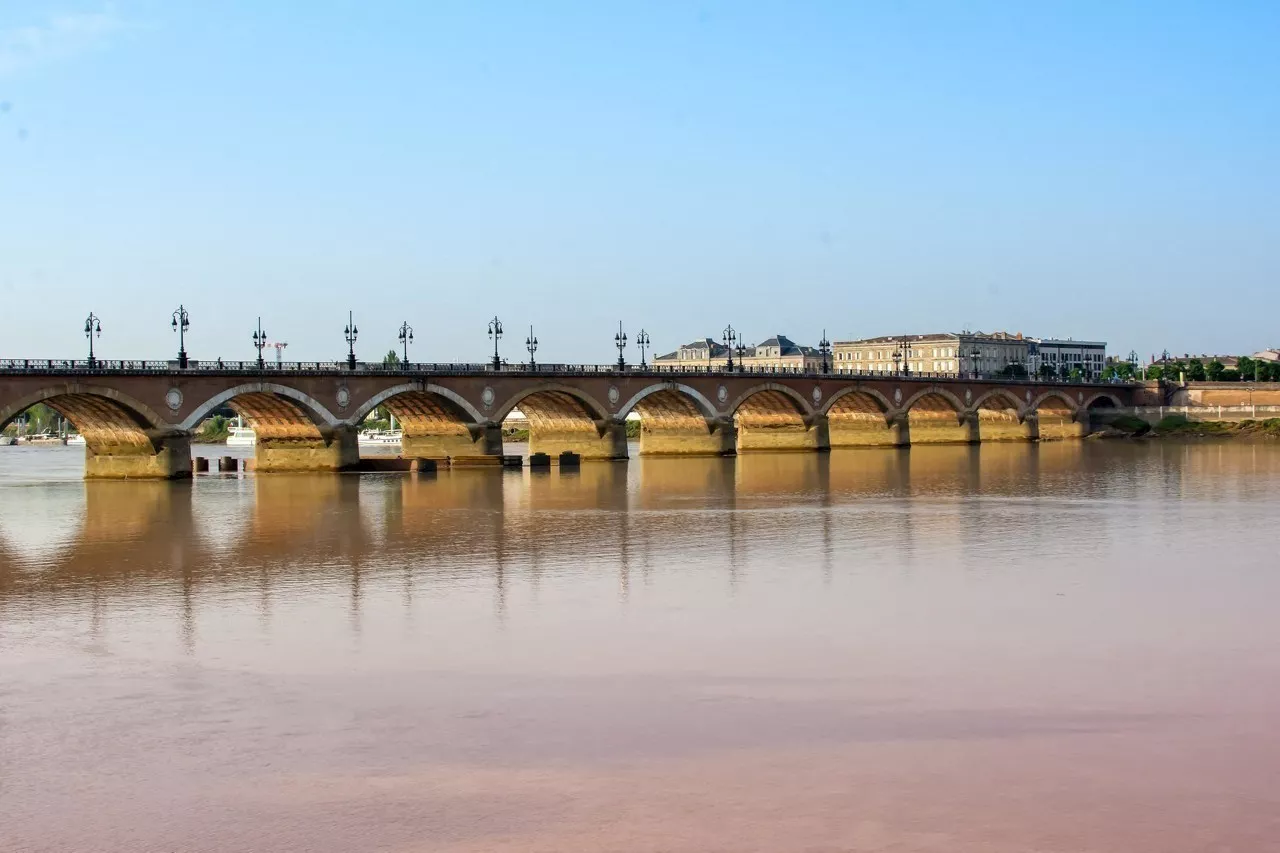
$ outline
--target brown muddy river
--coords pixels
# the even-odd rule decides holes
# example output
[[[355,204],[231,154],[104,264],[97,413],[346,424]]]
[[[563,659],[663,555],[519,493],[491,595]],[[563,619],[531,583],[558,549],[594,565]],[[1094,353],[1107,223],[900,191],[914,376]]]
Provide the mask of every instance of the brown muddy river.
[[[927,851],[931,853],[1255,853],[1280,849],[1280,555],[1277,548],[1280,446],[1080,442],[592,464],[575,473],[460,471],[416,478],[399,475],[203,477],[187,484],[82,483],[77,450],[0,448],[0,847],[3,851]]]

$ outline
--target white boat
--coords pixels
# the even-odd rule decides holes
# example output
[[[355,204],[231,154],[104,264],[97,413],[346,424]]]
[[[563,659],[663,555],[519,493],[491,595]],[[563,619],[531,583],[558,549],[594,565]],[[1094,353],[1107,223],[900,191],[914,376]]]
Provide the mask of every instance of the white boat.
[[[68,446],[85,446],[86,441],[83,435],[78,433],[74,434],[67,434],[65,442]]]
[[[358,444],[362,447],[391,446],[400,446],[402,442],[402,430],[365,430],[358,433]]]
[[[230,447],[250,447],[256,445],[256,434],[253,429],[244,426],[242,418],[238,416],[234,424],[229,427],[229,434],[225,444]]]

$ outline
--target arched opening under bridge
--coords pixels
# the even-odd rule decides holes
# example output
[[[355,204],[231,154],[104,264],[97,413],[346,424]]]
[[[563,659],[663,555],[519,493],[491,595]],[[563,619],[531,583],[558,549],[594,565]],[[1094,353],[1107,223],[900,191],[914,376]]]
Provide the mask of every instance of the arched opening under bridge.
[[[503,451],[501,429],[499,425],[488,423],[466,400],[449,390],[432,385],[417,384],[390,388],[372,398],[354,417],[360,420],[380,409],[386,410],[394,419],[401,432],[400,455],[406,458],[448,458],[452,460],[465,460],[475,458],[499,459]]]
[[[732,408],[737,434],[737,449],[739,453],[757,451],[824,451],[830,449],[826,419],[812,417],[802,397],[786,386],[766,385],[746,391]]]
[[[977,442],[979,438],[976,419],[965,416],[960,403],[950,392],[938,390],[921,391],[905,405],[911,445],[928,444],[964,444]]]
[[[837,394],[831,401],[827,409],[827,418],[831,448],[900,446],[907,443],[909,439],[899,422],[891,422],[887,414],[889,407],[886,401],[877,394],[861,390],[853,390]]]
[[[627,440],[625,426],[621,419],[610,417],[600,404],[576,389],[557,385],[549,385],[526,390],[504,404],[499,411],[502,418],[517,407],[528,420],[530,455],[542,453],[556,459],[564,452],[576,453],[583,461],[627,459]]]
[[[1049,392],[1035,401],[1033,405],[1038,426],[1039,439],[1045,441],[1081,438],[1086,434],[1088,425],[1077,418],[1076,408],[1067,397],[1057,392]]]
[[[1038,438],[1035,419],[1022,419],[1018,400],[1009,392],[1001,390],[991,392],[979,398],[975,407],[979,437],[981,442],[1006,441],[1026,441]]]
[[[72,384],[42,390],[0,407],[0,429],[7,436],[24,442],[58,444],[84,444],[86,478],[95,479],[157,478],[162,479],[191,476],[190,443],[185,433],[167,428],[162,418],[144,404],[112,389]]]
[[[639,417],[639,453],[646,456],[717,456],[735,453],[735,434],[730,420],[717,418],[712,404],[692,389],[677,383],[669,383],[645,388],[624,405],[622,412],[625,419],[633,413]]]
[[[228,405],[252,432],[256,471],[263,473],[277,472],[333,471],[351,468],[358,464],[359,454],[355,431],[339,421],[323,406],[307,394],[285,386],[271,383],[251,383],[229,389],[206,401],[189,416],[183,425],[186,430],[195,430],[214,412]]]

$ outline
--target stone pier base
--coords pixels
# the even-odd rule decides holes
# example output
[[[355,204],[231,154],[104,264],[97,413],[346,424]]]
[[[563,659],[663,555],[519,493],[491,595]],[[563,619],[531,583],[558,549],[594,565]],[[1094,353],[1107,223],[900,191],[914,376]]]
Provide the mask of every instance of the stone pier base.
[[[530,426],[529,454],[544,453],[553,458],[557,458],[566,451],[577,454],[583,461],[602,461],[627,459],[628,455],[625,423],[621,421],[610,421],[591,430],[564,429]]]
[[[958,416],[950,413],[926,414],[909,414],[909,435],[911,445],[936,444],[968,444],[980,442],[981,436],[977,417],[972,415],[967,416],[961,421]]]
[[[753,426],[749,421],[739,419],[737,431],[737,452],[824,452],[830,450],[829,426],[827,417],[817,416],[808,425],[771,423]]]
[[[133,446],[85,448],[85,479],[179,479],[192,477],[192,463],[189,434],[176,434],[153,440],[157,449]]]
[[[500,424],[475,424],[468,427],[470,431],[465,435],[415,435],[403,434],[401,444],[401,455],[406,458],[442,458],[490,456],[501,458],[503,454],[503,444]]]
[[[1041,413],[1038,418],[1039,424],[1039,437],[1041,441],[1054,440],[1079,439],[1085,437],[1089,431],[1087,423],[1081,422],[1074,419],[1068,414],[1056,415]]]
[[[866,447],[893,447],[910,445],[910,429],[906,418],[901,416],[887,420],[883,415],[858,413],[857,415],[843,414],[829,419],[829,440],[831,449]]]
[[[1033,441],[1039,438],[1038,422],[1034,416],[1028,416],[1024,421],[1020,422],[1014,418],[1007,419],[1001,417],[981,418],[979,422],[980,437],[982,442],[1006,442]]]
[[[333,429],[328,438],[314,439],[264,439],[260,437],[256,446],[254,470],[259,473],[297,472],[328,472],[355,469],[359,464],[360,459],[356,429],[348,427]]]
[[[643,456],[722,456],[734,454],[736,449],[736,431],[731,422],[716,423],[714,428],[704,424],[684,426],[658,425],[652,426],[642,422],[639,453]]]

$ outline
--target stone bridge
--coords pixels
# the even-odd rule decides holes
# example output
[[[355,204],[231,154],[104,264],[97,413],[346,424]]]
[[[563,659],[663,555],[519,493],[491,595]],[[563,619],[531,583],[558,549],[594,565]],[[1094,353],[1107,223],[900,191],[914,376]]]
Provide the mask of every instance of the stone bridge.
[[[353,369],[331,363],[199,365],[180,370],[174,362],[0,362],[0,428],[35,403],[45,403],[72,422],[85,437],[87,478],[171,478],[191,475],[191,435],[214,410],[229,405],[257,432],[256,471],[337,471],[358,464],[357,427],[376,406],[386,407],[403,426],[402,456],[448,458],[456,464],[499,462],[503,453],[502,422],[517,407],[529,420],[531,453],[577,452],[584,460],[614,460],[628,457],[625,420],[634,413],[641,421],[639,453],[649,455],[722,455],[760,451],[824,451],[832,448],[1075,438],[1086,434],[1095,410],[1134,406],[1144,392],[1142,386],[907,375],[724,371],[719,369],[679,371],[589,366],[489,367],[478,365],[358,365]]]

